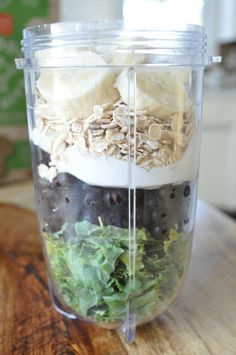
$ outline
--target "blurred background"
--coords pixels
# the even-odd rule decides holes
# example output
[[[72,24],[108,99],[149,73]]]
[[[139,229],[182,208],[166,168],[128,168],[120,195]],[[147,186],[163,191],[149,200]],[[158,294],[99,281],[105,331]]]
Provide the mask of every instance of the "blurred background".
[[[30,176],[30,158],[28,150],[24,94],[23,89],[22,73],[16,71],[12,59],[19,55],[19,45],[22,27],[43,22],[115,19],[123,19],[128,22],[137,23],[146,20],[162,23],[166,21],[172,25],[180,23],[190,23],[204,25],[208,36],[208,55],[223,55],[223,61],[221,65],[214,65],[206,71],[203,117],[203,125],[199,195],[206,201],[226,211],[236,218],[236,72],[236,0],[101,0],[51,0],[0,0],[0,163],[0,185],[26,178]]]

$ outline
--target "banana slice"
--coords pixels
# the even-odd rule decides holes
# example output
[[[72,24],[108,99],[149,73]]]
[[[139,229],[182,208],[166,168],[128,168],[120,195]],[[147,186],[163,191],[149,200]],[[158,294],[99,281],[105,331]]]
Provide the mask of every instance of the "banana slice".
[[[137,110],[145,111],[156,116],[161,119],[166,119],[174,113],[177,112],[184,112],[188,111],[190,107],[190,103],[184,84],[187,79],[181,80],[181,75],[178,77],[178,73],[173,71],[173,69],[169,70],[164,70],[160,69],[156,70],[151,69],[142,69],[137,71],[136,78],[136,96],[135,101]],[[128,73],[126,68],[119,76],[116,81],[115,86],[119,91],[122,99],[128,105],[128,97],[132,103],[133,98],[131,93],[129,97],[128,88]]]
[[[43,150],[48,153],[51,153],[52,149],[52,145],[55,140],[58,136],[58,132],[47,132],[47,134],[41,131],[36,127],[31,131],[30,135],[30,139],[34,142],[33,143],[38,146]]]
[[[116,49],[111,52],[109,57],[108,58],[107,62],[112,65],[121,66],[129,66],[136,65],[144,63],[145,57],[145,55],[143,54],[136,53],[133,51],[128,51]]]
[[[73,68],[73,66],[65,68],[42,69],[39,78],[36,83],[37,89],[50,106],[60,111],[61,115],[67,118],[79,117],[82,118],[87,117],[92,114],[94,104],[111,104],[118,99],[119,95],[118,91],[114,87],[115,77],[113,73],[108,67],[98,68],[95,66],[106,65],[106,63],[100,55],[92,52],[83,52],[76,48],[68,50],[68,57],[71,58],[71,63],[73,63],[73,57],[76,57],[75,65],[80,67]],[[36,54],[40,58],[55,57],[58,52],[51,50],[41,51],[45,53]],[[59,64],[60,58],[54,58]]]

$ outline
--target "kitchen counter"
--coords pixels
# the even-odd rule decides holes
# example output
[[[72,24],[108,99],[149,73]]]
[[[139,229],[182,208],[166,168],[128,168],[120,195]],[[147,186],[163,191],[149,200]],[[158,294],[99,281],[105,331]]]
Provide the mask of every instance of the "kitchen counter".
[[[236,166],[235,162],[236,140],[236,122],[235,118],[236,106],[236,89],[230,89],[222,88],[218,90],[206,90],[204,95],[201,146],[200,170],[199,183],[199,195],[206,201],[227,211],[236,211],[236,183]]]
[[[33,184],[32,180],[26,180],[28,181],[18,182],[13,184],[5,185],[0,186],[0,203],[3,203],[14,204],[18,206],[27,208],[28,209],[35,210],[34,192],[33,188]]]
[[[198,209],[195,238],[189,272],[181,294],[168,310],[152,323],[137,328],[137,336],[134,344],[130,345],[125,344],[119,332],[102,329],[78,320],[68,320],[57,313],[52,306],[48,294],[46,273],[41,251],[36,218],[34,212],[29,210],[33,208],[33,192],[31,183],[27,182],[0,189],[0,202],[8,202],[0,205],[0,256],[1,260],[0,277],[0,351],[1,355],[16,354],[43,354],[120,355],[152,355],[156,354],[173,355],[192,355],[223,354],[232,355],[236,353],[236,284],[235,280],[236,264],[236,223],[225,215],[201,202],[198,205]]]

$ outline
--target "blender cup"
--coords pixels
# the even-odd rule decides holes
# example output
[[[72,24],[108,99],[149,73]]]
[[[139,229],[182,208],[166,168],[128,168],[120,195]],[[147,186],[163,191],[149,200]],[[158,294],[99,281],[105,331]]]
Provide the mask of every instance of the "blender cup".
[[[16,60],[17,67],[24,70],[28,115],[28,120],[39,223],[53,304],[60,313],[71,318],[80,318],[107,328],[121,328],[128,342],[134,341],[136,325],[151,321],[170,305],[180,291],[189,262],[196,207],[203,80],[205,66],[218,59],[205,56],[205,30],[200,26],[190,25],[174,30],[125,28],[121,21],[95,23],[61,23],[31,27],[24,30],[22,42],[24,57]]]

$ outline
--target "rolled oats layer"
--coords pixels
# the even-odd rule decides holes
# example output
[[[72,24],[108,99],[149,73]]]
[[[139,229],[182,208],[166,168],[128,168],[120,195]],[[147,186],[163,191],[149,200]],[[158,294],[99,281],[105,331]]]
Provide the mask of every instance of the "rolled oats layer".
[[[79,105],[74,106],[76,96],[70,97],[69,83],[74,86],[76,82],[71,72],[67,79],[65,72],[66,91],[63,97],[63,83],[59,82],[62,92],[60,105],[58,102],[58,94],[55,101],[52,96],[48,100],[43,93],[53,86],[52,78],[44,76],[38,87],[35,114],[36,126],[33,131],[32,136],[35,144],[39,145],[50,154],[50,162],[48,167],[39,167],[39,173],[41,177],[50,180],[60,171],[61,164],[65,164],[65,159],[70,160],[68,156],[71,147],[75,146],[79,149],[79,153],[88,155],[93,158],[112,158],[122,162],[130,161],[136,166],[148,172],[153,169],[157,169],[168,166],[172,166],[181,160],[194,134],[194,111],[186,90],[186,77],[182,78],[182,70],[175,70],[155,72],[153,77],[151,72],[139,74],[136,86],[136,105],[127,104],[130,99],[127,90],[126,71],[121,72],[115,80],[115,74],[109,71],[105,74],[97,73],[97,90],[104,91],[102,95],[92,90],[92,99],[88,100],[89,92],[88,85],[93,86],[90,76],[87,83],[86,73],[80,74],[79,70],[75,71],[76,81],[82,74],[83,85],[79,84],[80,92],[73,88],[72,93],[77,95],[81,103],[83,102],[83,110],[79,111]],[[95,102],[96,96],[110,99],[103,104],[94,103],[91,108],[91,102]],[[118,97],[111,103],[111,97],[107,91],[109,80],[113,96]],[[55,79],[61,78],[63,74],[54,72]],[[86,88],[85,97],[83,97],[82,88]],[[103,83],[106,77],[106,86],[105,90]],[[85,112],[92,112],[86,116]],[[41,88],[44,81],[45,87]],[[134,101],[134,96],[130,100]]]
[[[181,159],[191,138],[194,128],[194,115],[191,111],[186,113],[178,112],[167,118],[164,122],[158,118],[143,111],[129,112],[128,107],[121,101],[117,101],[114,105],[107,107],[107,105],[100,106],[95,104],[92,115],[85,119],[71,119],[65,122],[62,117],[58,117],[54,111],[51,117],[46,117],[43,113],[47,104],[38,104],[37,109],[37,115],[38,129],[49,138],[52,137],[51,151],[50,149],[52,163],[56,166],[61,154],[71,145],[75,144],[79,146],[82,151],[87,151],[94,156],[106,155],[108,157],[114,157],[120,160],[135,159],[137,165],[147,169],[172,164]]]

